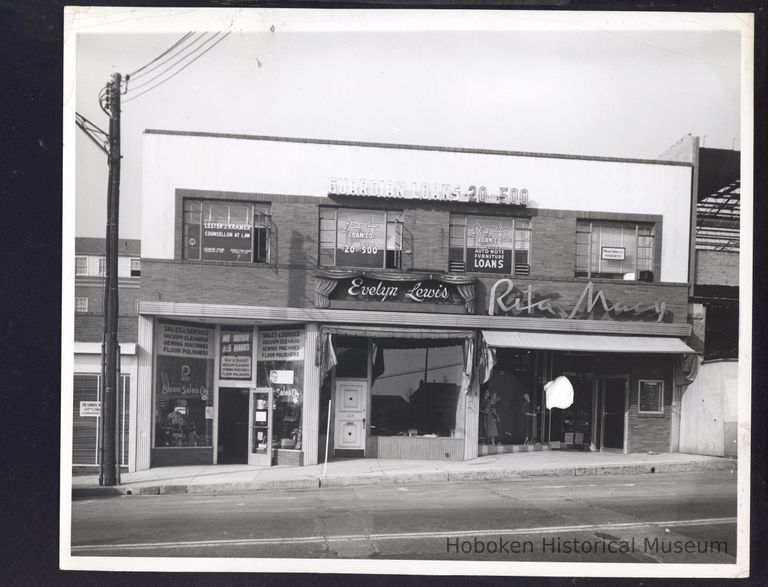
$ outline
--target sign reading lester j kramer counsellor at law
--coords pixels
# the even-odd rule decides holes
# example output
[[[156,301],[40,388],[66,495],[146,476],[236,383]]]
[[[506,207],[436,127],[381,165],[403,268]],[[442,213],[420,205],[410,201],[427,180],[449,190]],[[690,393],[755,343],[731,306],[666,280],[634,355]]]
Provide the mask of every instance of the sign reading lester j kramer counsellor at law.
[[[171,356],[193,358],[214,358],[214,330],[212,329],[180,324],[159,322],[158,327],[158,337],[157,354]]]
[[[204,258],[210,260],[235,261],[250,261],[252,250],[252,227],[248,224],[239,224],[212,222],[204,222],[202,234],[202,250]]]

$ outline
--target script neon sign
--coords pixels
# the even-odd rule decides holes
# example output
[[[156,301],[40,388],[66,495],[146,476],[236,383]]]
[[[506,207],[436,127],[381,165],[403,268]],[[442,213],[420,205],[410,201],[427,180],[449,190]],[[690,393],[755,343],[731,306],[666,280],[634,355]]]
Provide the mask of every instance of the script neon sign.
[[[573,319],[582,312],[587,315],[592,313],[596,308],[600,308],[606,312],[615,315],[628,313],[637,314],[645,314],[652,313],[657,315],[657,321],[662,323],[667,307],[666,302],[640,303],[629,303],[622,301],[611,303],[607,299],[604,291],[599,290],[595,293],[593,282],[588,282],[570,313],[563,309],[550,298],[534,296],[532,285],[528,285],[525,291],[515,290],[512,280],[505,278],[497,281],[490,289],[488,314],[494,316],[497,307],[502,313],[525,314],[532,315],[537,312],[546,313],[558,318]]]

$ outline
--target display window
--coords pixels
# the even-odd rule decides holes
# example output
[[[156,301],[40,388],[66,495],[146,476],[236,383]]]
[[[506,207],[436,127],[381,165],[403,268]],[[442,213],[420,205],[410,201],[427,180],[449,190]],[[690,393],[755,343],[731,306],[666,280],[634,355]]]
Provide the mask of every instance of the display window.
[[[397,339],[373,339],[371,346],[372,358],[371,419],[370,434],[380,436],[458,437],[463,435],[463,397],[460,392],[463,372],[463,346],[455,341],[440,341]],[[340,353],[338,368],[343,368],[344,355]]]
[[[220,200],[184,199],[184,210],[183,258],[190,260],[240,262],[247,263],[270,263],[271,220],[269,204]]]
[[[320,207],[320,239],[319,261],[321,266],[380,268],[401,268],[403,229],[402,211]]]
[[[288,328],[282,327],[275,329],[259,329],[258,338],[257,372],[256,381],[257,387],[271,387],[273,391],[273,431],[272,444],[274,448],[300,450],[302,446],[302,435],[304,388],[304,327]]]
[[[602,278],[653,281],[654,234],[655,230],[653,224],[612,223],[589,221],[577,221],[575,277]]]
[[[512,275],[530,275],[531,219],[525,218],[461,215],[451,214],[449,240],[449,270],[455,272],[474,272],[497,273]]]
[[[155,433],[154,444],[155,448],[170,447],[212,447],[213,397],[213,368],[214,330],[195,325],[167,322],[159,322],[157,326],[155,367],[156,373],[155,400]]]

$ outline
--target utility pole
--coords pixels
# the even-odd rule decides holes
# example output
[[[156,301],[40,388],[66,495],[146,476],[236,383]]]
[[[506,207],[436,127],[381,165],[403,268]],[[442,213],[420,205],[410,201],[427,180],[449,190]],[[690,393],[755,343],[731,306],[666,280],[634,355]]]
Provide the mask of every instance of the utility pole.
[[[117,458],[118,441],[117,436],[117,421],[119,378],[118,368],[119,362],[119,349],[117,337],[118,323],[118,260],[117,256],[118,242],[120,168],[121,159],[120,139],[120,99],[121,77],[120,73],[113,73],[107,85],[107,108],[109,112],[108,162],[109,168],[106,239],[106,270],[104,300],[104,339],[102,349],[103,391],[101,409],[102,431],[101,438],[100,485],[113,486],[117,484],[120,464]]]

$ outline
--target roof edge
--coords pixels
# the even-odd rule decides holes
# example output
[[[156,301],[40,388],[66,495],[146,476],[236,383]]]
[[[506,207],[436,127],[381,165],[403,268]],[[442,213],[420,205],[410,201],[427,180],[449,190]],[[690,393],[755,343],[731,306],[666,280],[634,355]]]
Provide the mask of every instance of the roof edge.
[[[200,131],[181,131],[157,129],[145,129],[144,134],[214,138],[308,144],[315,144],[337,146],[353,146],[358,147],[458,153],[560,159],[661,165],[672,166],[693,167],[692,163],[683,161],[582,155],[551,153],[541,153],[492,149],[466,148],[426,145],[403,144],[305,138],[206,132]]]

